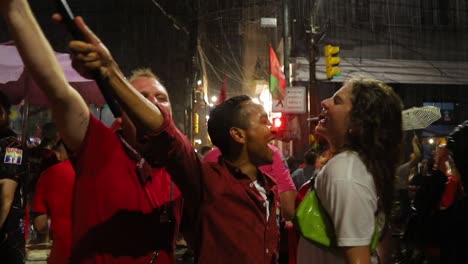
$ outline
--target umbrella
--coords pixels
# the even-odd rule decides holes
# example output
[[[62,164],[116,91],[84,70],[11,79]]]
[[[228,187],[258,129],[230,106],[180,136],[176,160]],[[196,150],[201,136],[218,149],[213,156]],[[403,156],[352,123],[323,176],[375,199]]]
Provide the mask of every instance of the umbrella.
[[[419,129],[423,129],[427,127],[433,123],[441,118],[440,108],[433,106],[424,106],[422,107],[415,107],[402,111],[403,132],[404,131]]]
[[[12,42],[0,44],[0,91],[4,92],[9,98],[14,105],[18,103],[23,99],[27,97],[29,104],[36,106],[46,106],[48,102],[46,97],[32,79],[32,78],[25,68],[21,58],[16,48]],[[72,68],[70,59],[68,54],[55,52],[56,56],[64,72],[66,78],[70,85],[77,90],[88,104],[94,104],[98,106],[102,106],[106,103],[99,89],[94,80],[86,79],[82,77]]]

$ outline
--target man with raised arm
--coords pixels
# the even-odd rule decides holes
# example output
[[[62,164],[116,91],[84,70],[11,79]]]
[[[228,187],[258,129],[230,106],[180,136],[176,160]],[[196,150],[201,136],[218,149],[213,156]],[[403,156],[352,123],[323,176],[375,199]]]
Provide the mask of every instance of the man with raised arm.
[[[68,84],[51,48],[39,27],[26,0],[0,0],[0,8],[22,57],[37,84],[47,96],[52,113],[64,143],[76,156],[76,180],[73,201],[73,217],[71,263],[175,263],[174,250],[174,242],[180,221],[181,209],[181,195],[179,190],[172,182],[170,176],[163,167],[151,168],[139,154],[144,144],[138,143],[137,134],[144,135],[144,131],[134,127],[146,127],[153,130],[161,126],[164,120],[161,111],[165,113],[165,118],[170,119],[171,107],[167,92],[154,75],[147,71],[137,73],[131,80],[133,87],[128,83],[110,56],[102,58],[101,73],[114,84],[116,94],[124,111],[122,119],[122,132],[116,134],[93,116],[81,96]],[[93,35],[85,29],[83,22],[79,20],[79,24],[91,42],[90,46],[105,49]],[[144,119],[139,118],[143,115],[149,115]]]

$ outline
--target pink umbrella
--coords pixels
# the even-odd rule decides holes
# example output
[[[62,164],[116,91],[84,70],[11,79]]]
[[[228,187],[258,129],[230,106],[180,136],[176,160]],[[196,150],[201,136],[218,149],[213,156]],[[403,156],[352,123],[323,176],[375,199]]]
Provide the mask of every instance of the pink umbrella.
[[[8,43],[0,44],[0,90],[4,92],[10,99],[13,104],[19,103],[22,99],[27,98],[30,105],[39,106],[45,106],[48,102],[45,96],[32,79],[25,67],[17,50],[13,43]],[[67,80],[81,95],[88,104],[94,104],[98,106],[102,106],[106,103],[99,89],[94,80],[86,79],[82,77],[72,68],[70,59],[68,54],[56,53],[56,56],[65,74]]]

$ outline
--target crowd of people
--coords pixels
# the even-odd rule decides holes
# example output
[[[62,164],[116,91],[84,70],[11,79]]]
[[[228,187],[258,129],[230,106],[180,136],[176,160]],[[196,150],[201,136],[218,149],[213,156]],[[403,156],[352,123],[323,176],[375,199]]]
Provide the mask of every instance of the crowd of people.
[[[291,172],[280,150],[271,144],[275,134],[264,108],[245,95],[235,96],[219,104],[211,111],[208,122],[208,132],[215,149],[204,149],[201,157],[183,133],[174,125],[170,98],[167,89],[150,69],[137,69],[127,79],[106,47],[78,16],[74,22],[85,37],[84,41],[73,40],[69,44],[75,69],[85,77],[98,72],[109,84],[122,110],[122,118],[110,129],[91,113],[85,101],[67,82],[50,45],[38,25],[26,0],[0,0],[0,9],[22,58],[37,84],[47,97],[59,137],[47,149],[54,149],[55,161],[35,171],[33,193],[30,198],[32,223],[39,233],[50,232],[54,242],[48,263],[175,263],[175,245],[181,234],[193,251],[195,263],[370,263],[376,253],[371,244],[384,238],[390,227],[396,189],[403,209],[401,219],[409,218],[410,186],[418,177],[410,177],[410,173],[420,157],[416,154],[396,172],[401,161],[403,141],[402,120],[402,101],[389,85],[375,79],[354,77],[347,80],[333,96],[320,102],[322,107],[315,134],[324,140],[326,151],[310,150],[304,154],[305,165]],[[6,97],[0,96],[0,192],[0,259],[6,263],[24,263],[24,219],[25,202],[22,195],[28,170],[25,160],[26,151],[8,126],[9,103]],[[313,194],[319,202],[321,213],[330,223],[325,233],[331,244],[326,246],[293,231],[296,209],[305,195]],[[463,184],[467,173],[463,160],[466,143],[466,124],[462,124],[450,137],[448,146],[454,165],[446,169],[447,159],[441,154],[437,156],[436,167],[446,175],[450,169],[453,181],[460,179]],[[441,223],[463,223],[466,219],[466,197],[452,195],[449,202],[433,213]],[[467,257],[462,246],[468,237],[459,235],[455,243],[442,235],[438,241],[446,242],[440,249],[442,259],[454,264]],[[395,177],[400,175],[400,188],[395,188]],[[61,21],[60,15],[54,15],[54,20]],[[282,235],[287,229],[293,236]],[[445,229],[453,229],[452,224],[446,224]],[[422,183],[417,189],[428,189]],[[425,193],[417,191],[416,198]],[[415,137],[412,148],[418,144]],[[290,246],[280,247],[286,241]]]

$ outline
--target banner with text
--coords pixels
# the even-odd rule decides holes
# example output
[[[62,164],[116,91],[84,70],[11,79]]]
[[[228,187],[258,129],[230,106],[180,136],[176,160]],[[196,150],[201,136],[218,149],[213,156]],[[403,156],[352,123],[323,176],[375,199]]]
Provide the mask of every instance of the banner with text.
[[[307,107],[306,100],[307,98],[306,87],[296,86],[294,87],[286,87],[286,96],[284,100],[278,100],[273,98],[272,112],[277,112],[288,113],[301,114],[306,113]]]

